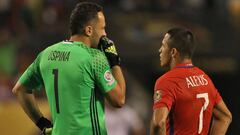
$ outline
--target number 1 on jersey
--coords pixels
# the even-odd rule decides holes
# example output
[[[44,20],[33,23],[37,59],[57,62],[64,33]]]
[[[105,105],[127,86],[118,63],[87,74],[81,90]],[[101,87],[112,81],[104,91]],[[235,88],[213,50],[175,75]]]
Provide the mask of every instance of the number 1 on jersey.
[[[56,112],[59,114],[60,113],[59,108],[59,104],[58,89],[58,69],[53,69],[52,75],[53,73],[54,77],[54,90],[55,96],[56,108]]]
[[[208,93],[200,93],[202,94],[197,94],[196,98],[204,98],[205,101],[204,104],[201,109],[199,116],[199,126],[198,133],[199,135],[202,131],[203,127],[203,112],[206,110],[209,103]]]

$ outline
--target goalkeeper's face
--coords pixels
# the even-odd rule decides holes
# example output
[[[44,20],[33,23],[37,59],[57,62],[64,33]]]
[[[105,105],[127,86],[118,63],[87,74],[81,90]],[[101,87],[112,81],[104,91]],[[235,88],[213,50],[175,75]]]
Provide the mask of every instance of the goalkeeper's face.
[[[161,67],[168,68],[170,67],[171,59],[171,49],[169,47],[168,42],[170,35],[168,34],[167,33],[164,37],[163,42],[162,40],[162,44],[159,50],[160,62]]]
[[[94,48],[97,48],[100,38],[100,37],[105,36],[106,36],[105,27],[105,18],[103,12],[98,12],[96,21],[94,21],[93,32],[91,37],[91,41],[92,45],[90,45]]]

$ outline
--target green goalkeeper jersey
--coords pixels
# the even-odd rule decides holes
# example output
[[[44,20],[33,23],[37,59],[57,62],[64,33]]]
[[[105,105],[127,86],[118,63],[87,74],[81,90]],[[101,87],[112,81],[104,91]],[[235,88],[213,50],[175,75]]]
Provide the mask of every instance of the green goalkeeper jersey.
[[[105,125],[104,98],[105,93],[109,91],[115,87],[117,83],[112,74],[107,60],[103,52],[99,51],[98,49],[90,48],[82,43],[80,42],[74,42],[65,41],[58,43],[51,46],[42,51],[31,65],[27,69],[18,81],[22,84],[30,91],[36,89],[40,89],[41,85],[45,87],[46,92],[54,125],[52,135],[106,135],[107,133]]]

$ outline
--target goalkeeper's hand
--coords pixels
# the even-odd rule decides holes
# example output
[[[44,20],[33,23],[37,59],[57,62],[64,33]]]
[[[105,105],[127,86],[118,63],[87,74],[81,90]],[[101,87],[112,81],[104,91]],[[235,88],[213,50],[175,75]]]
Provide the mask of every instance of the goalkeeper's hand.
[[[53,125],[52,125],[51,121],[50,121],[44,117],[41,117],[36,123],[36,124],[42,132],[43,135],[51,135],[52,131],[52,129]]]
[[[116,65],[120,65],[120,58],[118,54],[115,46],[113,41],[106,37],[107,36],[102,36],[99,41],[98,48],[105,53],[105,57],[106,56],[111,67],[115,66]]]

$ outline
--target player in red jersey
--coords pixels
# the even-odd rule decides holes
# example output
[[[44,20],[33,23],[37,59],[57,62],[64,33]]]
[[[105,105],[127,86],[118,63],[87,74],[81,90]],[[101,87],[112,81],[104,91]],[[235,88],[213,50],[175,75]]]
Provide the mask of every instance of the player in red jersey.
[[[153,114],[150,131],[152,135],[208,135],[210,124],[211,126],[210,135],[225,135],[232,118],[231,112],[228,109],[214,85],[210,78],[201,70],[193,65],[191,59],[194,48],[194,41],[193,34],[188,30],[181,28],[173,28],[166,33],[162,42],[162,45],[159,51],[160,55],[161,66],[169,71],[159,78],[156,82],[154,90],[154,99]],[[213,120],[211,125],[211,119],[213,115]]]

